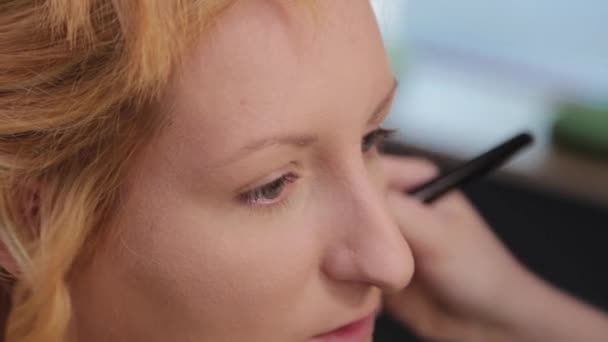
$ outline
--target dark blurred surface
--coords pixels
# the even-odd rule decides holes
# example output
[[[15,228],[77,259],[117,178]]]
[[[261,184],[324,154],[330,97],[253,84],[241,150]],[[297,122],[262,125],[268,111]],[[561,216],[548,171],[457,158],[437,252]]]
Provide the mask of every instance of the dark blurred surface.
[[[549,282],[575,296],[608,312],[608,247],[608,209],[574,200],[568,197],[531,188],[495,177],[479,181],[466,187],[464,190],[496,233],[518,259],[530,269]],[[386,317],[381,317],[378,321],[374,342],[400,341],[420,341],[404,328]],[[394,154],[409,154],[407,150],[393,146],[387,151]]]

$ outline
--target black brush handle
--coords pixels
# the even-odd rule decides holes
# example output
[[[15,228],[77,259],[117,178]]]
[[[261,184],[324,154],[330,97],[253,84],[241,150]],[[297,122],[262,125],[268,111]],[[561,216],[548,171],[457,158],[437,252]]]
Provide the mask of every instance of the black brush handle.
[[[528,133],[521,133],[492,149],[456,168],[428,182],[407,191],[408,194],[417,198],[424,203],[431,203],[453,189],[480,178],[502,166],[505,162],[518,152],[533,142],[533,136]]]

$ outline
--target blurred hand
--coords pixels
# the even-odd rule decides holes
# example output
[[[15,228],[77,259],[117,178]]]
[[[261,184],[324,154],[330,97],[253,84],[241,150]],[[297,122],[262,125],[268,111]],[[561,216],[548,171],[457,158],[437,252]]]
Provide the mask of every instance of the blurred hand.
[[[437,174],[437,168],[430,163],[420,159],[384,156],[383,164],[387,185],[388,203],[399,226],[413,251],[416,269],[412,283],[404,291],[385,296],[385,307],[395,318],[409,326],[420,336],[435,340],[494,341],[504,340],[500,326],[502,318],[501,305],[511,300],[520,287],[512,285],[531,281],[532,277],[509,253],[467,201],[461,193],[456,192],[449,194],[432,205],[425,205],[403,194],[403,191],[425,182]]]

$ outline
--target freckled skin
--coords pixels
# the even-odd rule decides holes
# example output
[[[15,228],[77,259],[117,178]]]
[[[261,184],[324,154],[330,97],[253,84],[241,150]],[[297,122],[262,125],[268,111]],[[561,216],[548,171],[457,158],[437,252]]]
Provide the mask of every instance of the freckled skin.
[[[237,2],[217,19],[217,25],[199,41],[173,76],[169,88],[159,106],[172,122],[141,151],[125,185],[125,202],[112,225],[118,236],[103,244],[92,263],[77,273],[71,285],[75,306],[74,341],[114,341],[144,342],[176,341],[308,341],[319,334],[364,317],[379,306],[381,291],[396,291],[407,285],[414,269],[410,250],[385,206],[380,190],[383,180],[375,154],[362,154],[360,139],[379,125],[367,120],[392,87],[393,82],[371,7],[366,0],[319,1],[314,12],[288,1],[250,0]],[[273,180],[288,172],[299,176],[281,192],[279,206],[250,206],[238,200],[241,190]],[[274,145],[235,160],[232,156],[251,140],[286,133],[315,135],[317,141],[306,147]]]

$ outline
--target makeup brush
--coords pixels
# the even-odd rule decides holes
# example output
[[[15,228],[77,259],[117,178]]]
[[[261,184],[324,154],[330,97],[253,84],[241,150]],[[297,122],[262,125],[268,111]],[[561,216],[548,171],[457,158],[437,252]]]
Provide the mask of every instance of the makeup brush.
[[[518,152],[533,142],[533,136],[528,133],[522,133],[515,136],[503,143],[473,159],[452,170],[445,173],[425,183],[407,191],[408,194],[417,198],[424,203],[431,203],[450,191],[480,178],[497,169]]]

